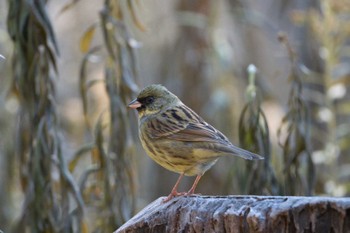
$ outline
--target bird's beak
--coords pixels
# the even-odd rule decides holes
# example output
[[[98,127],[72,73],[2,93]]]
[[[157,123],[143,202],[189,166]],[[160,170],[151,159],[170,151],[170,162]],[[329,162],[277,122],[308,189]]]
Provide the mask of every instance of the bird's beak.
[[[136,109],[142,106],[142,104],[136,99],[135,99],[129,103],[128,106],[129,107],[133,109]]]

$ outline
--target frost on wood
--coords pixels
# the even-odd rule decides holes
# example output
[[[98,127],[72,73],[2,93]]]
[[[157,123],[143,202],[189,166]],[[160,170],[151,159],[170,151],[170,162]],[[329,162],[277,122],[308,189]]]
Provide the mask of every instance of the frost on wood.
[[[158,199],[146,207],[116,231],[116,233],[151,232],[238,232],[250,233],[275,232],[281,233],[286,232],[290,233],[295,232],[313,232],[317,233],[330,232],[334,233],[339,232],[346,233],[350,232],[350,198],[306,197],[241,196],[228,196],[222,197],[214,196],[191,196],[187,197],[178,197],[166,203],[162,203],[163,197]]]

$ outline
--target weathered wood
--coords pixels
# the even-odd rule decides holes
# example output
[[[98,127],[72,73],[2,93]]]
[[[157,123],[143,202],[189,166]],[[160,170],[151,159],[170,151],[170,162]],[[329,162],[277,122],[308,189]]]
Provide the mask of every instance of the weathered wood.
[[[150,204],[122,226],[114,233],[155,232],[236,232],[248,233],[252,232],[256,233],[271,232],[282,233],[286,232],[290,233],[294,232],[337,233],[350,233],[350,198],[310,197],[291,197],[269,196],[190,196],[175,198],[167,203],[162,203],[163,197],[156,200]]]

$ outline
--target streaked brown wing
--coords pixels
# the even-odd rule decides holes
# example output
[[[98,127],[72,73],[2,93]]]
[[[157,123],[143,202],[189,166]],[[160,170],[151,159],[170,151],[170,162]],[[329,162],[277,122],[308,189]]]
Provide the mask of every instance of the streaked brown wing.
[[[189,122],[189,120],[185,113],[181,111],[181,108],[177,107],[169,109],[168,110],[156,117],[148,120],[147,121],[145,129],[151,138],[155,138],[168,137],[179,132],[183,130],[188,126]]]
[[[212,150],[220,151],[224,153],[231,153],[246,159],[262,159],[262,157],[233,145],[229,141],[223,134],[207,123],[188,107],[184,105],[180,105],[168,110],[155,118],[148,121],[146,129],[149,136],[153,138],[165,138],[178,141],[193,142],[197,145],[192,146],[198,146],[203,149],[207,147]],[[203,142],[208,143],[207,145],[202,143],[198,144],[194,142]]]
[[[195,142],[207,142],[222,143],[224,144],[229,143],[227,139],[224,135],[208,124],[200,117],[188,107],[184,105],[180,105],[166,111],[156,118],[152,119],[147,122],[147,130],[149,135],[153,138],[167,137],[167,138],[180,141]]]
[[[175,140],[191,142],[205,142],[220,143],[225,144],[229,143],[225,136],[223,136],[220,132],[216,131],[213,127],[204,122],[200,122],[193,124],[194,123],[189,123],[186,128],[174,134],[168,136],[168,138],[174,139]]]
[[[147,133],[151,138],[155,138],[168,137],[182,131],[183,130],[187,127],[188,123],[184,123],[184,122],[180,124],[173,121],[168,121],[163,118],[157,118],[159,117],[152,119],[147,122],[147,127],[144,128],[147,132]]]
[[[206,149],[214,151],[219,152],[236,155],[245,159],[250,159],[248,160],[257,159],[263,159],[263,157],[248,151],[235,146],[230,142],[228,140],[222,133],[218,131],[210,125],[205,122],[194,124],[190,123],[185,129],[173,134],[166,137],[169,139],[188,142],[193,142],[193,147],[199,149]],[[199,143],[204,142],[206,143]]]

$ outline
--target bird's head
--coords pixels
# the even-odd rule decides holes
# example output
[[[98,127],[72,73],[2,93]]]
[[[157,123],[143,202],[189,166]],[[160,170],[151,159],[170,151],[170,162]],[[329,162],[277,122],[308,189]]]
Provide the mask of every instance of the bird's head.
[[[166,109],[179,103],[180,101],[176,95],[167,90],[164,86],[158,84],[154,84],[146,87],[140,92],[136,99],[129,103],[128,107],[132,108],[137,110],[139,114],[139,117],[148,116],[159,113]]]

